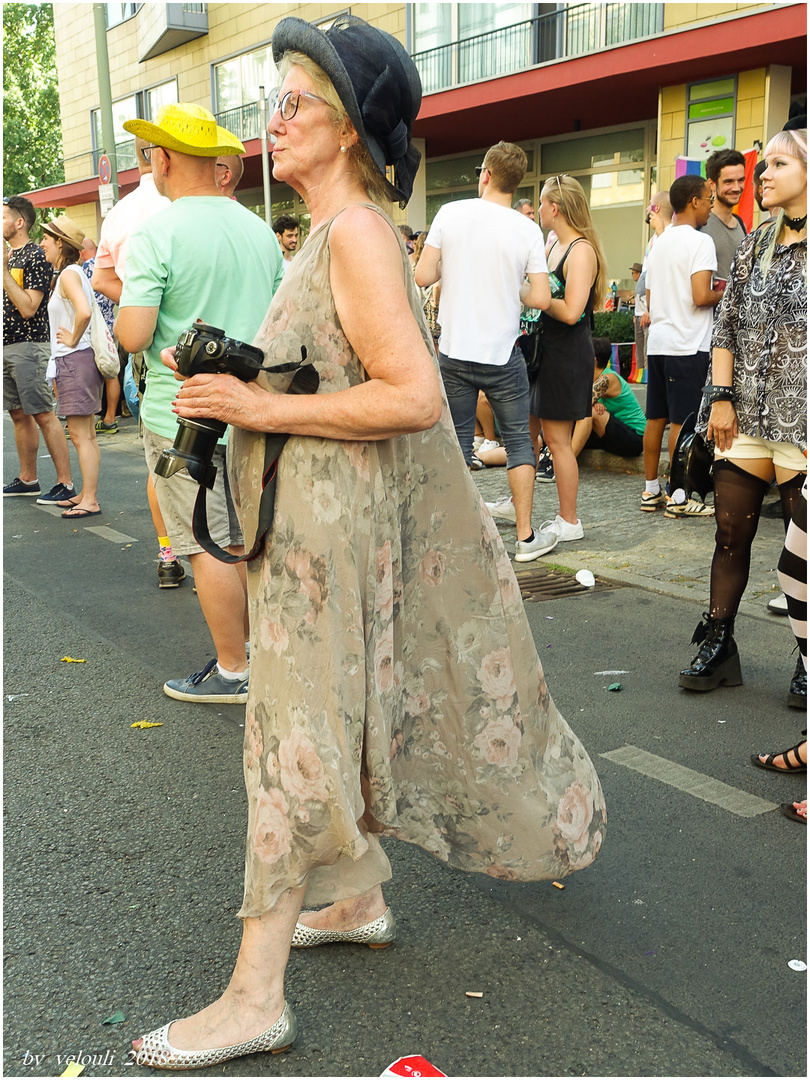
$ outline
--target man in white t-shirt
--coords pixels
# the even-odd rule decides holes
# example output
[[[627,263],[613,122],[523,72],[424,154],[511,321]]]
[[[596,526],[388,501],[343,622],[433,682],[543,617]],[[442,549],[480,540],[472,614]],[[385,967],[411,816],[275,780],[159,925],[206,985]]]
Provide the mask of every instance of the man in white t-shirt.
[[[665,427],[670,423],[669,450],[671,459],[683,423],[692,413],[697,414],[709,364],[713,309],[723,296],[712,288],[712,275],[717,266],[715,247],[711,237],[696,230],[708,221],[714,197],[709,183],[700,176],[689,175],[678,178],[670,188],[669,197],[674,214],[673,223],[660,234],[648,256],[646,267],[646,298],[651,321],[647,345],[648,380],[644,453],[646,487],[641,499],[641,510],[654,511],[668,502],[658,482],[658,465]]]
[[[502,141],[488,150],[479,172],[478,199],[453,202],[441,207],[433,222],[415,273],[416,284],[424,289],[441,279],[439,362],[456,431],[467,465],[471,464],[478,393],[483,389],[495,416],[507,453],[507,471],[517,532],[516,561],[530,561],[553,549],[558,539],[554,533],[533,533],[531,518],[535,476],[535,457],[529,432],[529,386],[525,363],[517,342],[522,304],[543,310],[551,302],[542,231],[527,217],[511,210],[512,199],[525,174],[527,159],[521,147]]]

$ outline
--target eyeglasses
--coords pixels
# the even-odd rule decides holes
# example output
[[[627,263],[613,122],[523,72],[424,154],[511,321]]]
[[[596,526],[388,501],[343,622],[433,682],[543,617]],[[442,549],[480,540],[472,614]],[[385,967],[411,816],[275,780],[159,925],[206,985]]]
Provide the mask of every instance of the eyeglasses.
[[[163,149],[156,144],[152,144],[142,148],[141,151],[146,162],[151,164],[152,156],[152,151],[155,149]]]
[[[226,169],[231,168],[225,163],[221,163],[217,162],[215,166],[217,168],[222,168]]]
[[[484,165],[480,165],[475,167],[475,173],[477,177],[480,177],[483,171],[489,172],[490,170]]]
[[[696,197],[698,201],[709,201],[711,205],[715,203],[715,195],[713,194],[707,197],[706,196]]]
[[[277,89],[267,98],[270,106],[270,114],[273,115],[276,111],[280,112],[282,120],[286,122],[291,120],[296,114],[302,97],[329,105],[326,99],[307,91],[301,90],[290,90],[279,99]]]

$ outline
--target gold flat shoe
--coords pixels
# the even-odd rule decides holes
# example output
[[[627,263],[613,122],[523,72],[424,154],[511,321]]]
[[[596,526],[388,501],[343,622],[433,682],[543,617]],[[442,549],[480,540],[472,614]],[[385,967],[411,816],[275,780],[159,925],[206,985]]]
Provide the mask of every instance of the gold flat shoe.
[[[344,943],[365,944],[372,948],[385,948],[396,938],[396,927],[394,918],[389,907],[378,918],[358,928],[348,931],[324,930],[312,928],[297,922],[292,940],[292,948],[309,948],[330,943]]]
[[[131,1050],[130,1055],[136,1064],[173,1071],[190,1070],[213,1066],[234,1058],[260,1052],[279,1053],[289,1048],[297,1036],[297,1020],[286,1002],[283,1012],[273,1026],[253,1039],[241,1044],[199,1051],[180,1050],[172,1047],[168,1040],[170,1023],[143,1036],[140,1051]]]

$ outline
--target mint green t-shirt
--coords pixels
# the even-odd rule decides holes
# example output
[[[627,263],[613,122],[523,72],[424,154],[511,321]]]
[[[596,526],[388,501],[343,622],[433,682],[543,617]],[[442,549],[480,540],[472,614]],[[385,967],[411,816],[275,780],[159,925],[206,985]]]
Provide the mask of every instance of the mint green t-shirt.
[[[126,273],[119,307],[159,307],[154,339],[145,351],[148,372],[141,414],[145,428],[174,440],[178,420],[171,407],[180,384],[160,359],[160,350],[176,344],[180,334],[199,319],[223,330],[228,337],[251,343],[260,327],[274,293],[283,278],[283,262],[276,236],[263,220],[233,200],[222,196],[182,197],[146,221],[133,234],[128,247]]]

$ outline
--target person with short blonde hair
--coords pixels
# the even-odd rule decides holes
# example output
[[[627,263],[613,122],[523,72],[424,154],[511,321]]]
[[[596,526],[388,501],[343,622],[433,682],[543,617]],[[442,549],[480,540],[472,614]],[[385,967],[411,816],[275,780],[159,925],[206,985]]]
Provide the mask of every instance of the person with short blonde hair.
[[[491,513],[514,524],[517,531],[515,561],[532,561],[554,549],[558,539],[545,531],[535,532],[531,521],[537,463],[529,431],[529,383],[525,360],[517,344],[522,306],[544,309],[550,298],[542,232],[524,215],[512,212],[512,196],[524,177],[527,160],[524,151],[515,144],[500,142],[488,150],[478,171],[478,198],[450,202],[441,207],[432,223],[414,278],[421,288],[435,284],[441,275],[439,359],[451,414],[468,467],[473,465],[473,444],[479,392],[484,392],[496,419],[507,452],[507,478],[511,494],[487,505]]]
[[[490,182],[498,192],[513,195],[522,181],[527,169],[528,159],[522,148],[515,144],[501,141],[489,149],[484,157],[483,168],[490,173]]]

